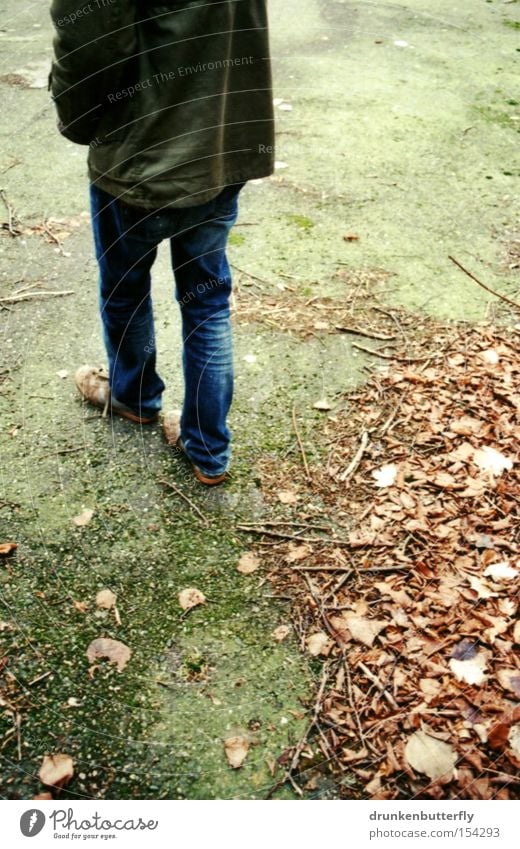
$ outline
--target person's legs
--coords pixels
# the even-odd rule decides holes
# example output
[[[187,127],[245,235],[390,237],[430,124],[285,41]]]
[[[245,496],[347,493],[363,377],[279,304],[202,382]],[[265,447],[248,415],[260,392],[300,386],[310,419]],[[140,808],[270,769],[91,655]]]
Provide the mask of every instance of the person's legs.
[[[183,342],[183,365],[185,385],[185,395],[180,426],[181,438],[186,454],[204,475],[216,478],[228,469],[230,458],[230,433],[226,421],[233,394],[233,361],[229,298],[231,291],[231,275],[225,252],[229,232],[237,217],[238,206],[237,199],[241,186],[227,188],[210,204],[206,205],[203,219],[194,207],[180,220],[184,228],[171,238],[172,261],[177,287],[176,295],[181,309]]]
[[[117,200],[91,184],[91,203],[92,223],[100,277],[100,309],[105,345],[108,357],[111,396],[141,416],[153,416],[161,409],[161,397],[165,387],[156,370],[156,353],[152,305],[150,269],[156,256],[160,236],[155,235],[152,228],[136,225],[138,215],[147,215],[146,211],[133,210],[120,204]]]

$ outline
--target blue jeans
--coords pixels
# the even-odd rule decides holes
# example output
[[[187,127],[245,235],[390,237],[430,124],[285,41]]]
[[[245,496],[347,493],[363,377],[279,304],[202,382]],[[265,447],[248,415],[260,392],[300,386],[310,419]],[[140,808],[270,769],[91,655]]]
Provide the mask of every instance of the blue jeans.
[[[231,290],[231,275],[225,252],[229,232],[237,217],[239,192],[243,184],[227,187],[213,200],[201,206],[179,209],[147,210],[129,206],[91,184],[90,188],[93,231],[100,274],[100,309],[109,367],[109,378],[112,396],[141,416],[154,416],[160,409],[164,383],[156,370],[156,352],[151,290],[151,268],[156,256],[159,243],[167,237],[170,241],[172,265],[176,286],[176,297],[181,309],[185,395],[181,419],[181,436],[188,458],[207,475],[218,475],[227,470],[230,458],[230,434],[226,421],[233,395],[233,359],[229,301]]]

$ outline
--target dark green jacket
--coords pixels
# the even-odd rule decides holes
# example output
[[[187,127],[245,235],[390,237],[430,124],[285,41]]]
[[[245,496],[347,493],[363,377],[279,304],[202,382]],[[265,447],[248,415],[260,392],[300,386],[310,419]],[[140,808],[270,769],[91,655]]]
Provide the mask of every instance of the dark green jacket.
[[[166,205],[187,206],[202,204],[216,196],[223,186],[269,175],[273,169],[274,128],[267,23],[266,0],[61,0],[52,0],[51,13],[56,32],[50,85],[57,108],[60,132],[75,143],[89,145],[89,176],[100,188],[131,205],[156,208]]]

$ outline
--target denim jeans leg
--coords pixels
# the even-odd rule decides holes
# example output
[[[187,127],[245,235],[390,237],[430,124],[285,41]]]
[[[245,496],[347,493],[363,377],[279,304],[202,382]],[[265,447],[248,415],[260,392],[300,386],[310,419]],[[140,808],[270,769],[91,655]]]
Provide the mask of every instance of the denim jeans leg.
[[[181,308],[183,343],[183,362],[185,393],[181,422],[181,434],[186,452],[192,461],[207,475],[219,475],[228,469],[230,458],[230,432],[226,421],[233,397],[233,357],[229,299],[232,284],[230,270],[225,253],[229,232],[237,217],[237,192],[227,191],[212,204],[205,219],[190,226],[189,223],[171,239],[172,261],[177,285],[177,299]],[[189,214],[184,221],[189,222]]]
[[[92,223],[100,277],[100,309],[105,345],[108,357],[110,386],[114,398],[123,403],[140,415],[154,415],[160,408],[164,384],[156,371],[156,356],[150,270],[157,253],[157,242],[137,237],[125,221],[119,201],[91,184],[91,201]]]

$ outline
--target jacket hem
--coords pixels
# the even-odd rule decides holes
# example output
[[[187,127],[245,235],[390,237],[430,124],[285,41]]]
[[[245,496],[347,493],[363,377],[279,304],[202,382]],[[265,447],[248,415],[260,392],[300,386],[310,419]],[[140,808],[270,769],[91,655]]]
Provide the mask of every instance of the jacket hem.
[[[271,176],[274,171],[274,162],[270,162],[262,167],[237,169],[223,175],[222,183],[210,189],[201,189],[197,191],[192,191],[187,195],[180,187],[176,190],[171,181],[154,181],[147,184],[146,194],[135,187],[135,183],[112,178],[97,172],[93,166],[89,163],[89,181],[108,194],[119,199],[127,205],[148,209],[161,209],[165,207],[180,208],[195,207],[210,202],[227,186],[256,179],[260,179]]]

